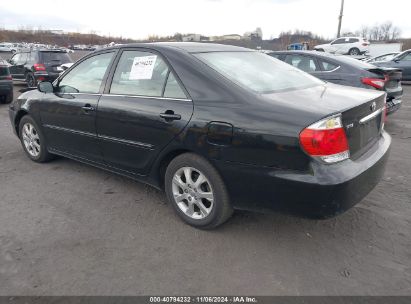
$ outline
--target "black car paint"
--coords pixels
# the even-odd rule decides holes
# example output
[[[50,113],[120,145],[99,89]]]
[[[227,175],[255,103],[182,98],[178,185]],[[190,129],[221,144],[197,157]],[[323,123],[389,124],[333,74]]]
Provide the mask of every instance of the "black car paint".
[[[409,50],[403,52],[395,57],[391,60],[387,61],[383,61],[372,63],[375,65],[380,67],[397,68],[402,70],[403,76],[403,80],[407,81],[411,81],[411,60],[403,60],[405,57],[410,55],[411,54],[411,50]]]
[[[4,60],[0,58],[0,104],[2,101],[8,103],[12,101],[13,99],[13,83],[11,79],[9,79],[10,75],[10,73],[7,62]]]
[[[376,102],[379,107],[383,104],[385,95],[379,92],[326,84],[306,89],[265,95],[257,94],[235,84],[193,56],[190,52],[231,51],[250,51],[242,48],[219,45],[177,44],[161,44],[139,44],[112,48],[107,50],[117,52],[115,63],[121,51],[128,48],[148,50],[160,54],[174,71],[187,94],[187,99],[165,99],[138,97],[112,96],[108,93],[114,64],[106,75],[100,94],[77,95],[69,98],[52,93],[46,94],[35,90],[24,93],[10,106],[10,117],[16,133],[19,119],[28,112],[45,129],[51,152],[93,165],[162,188],[165,167],[172,158],[187,151],[199,154],[209,160],[222,176],[228,190],[234,208],[253,210],[273,209],[319,217],[333,216],[342,212],[358,202],[374,187],[381,177],[388,155],[391,139],[384,131],[370,147],[358,151],[354,158],[332,165],[324,165],[314,160],[303,152],[299,143],[299,133],[307,126],[327,116],[344,112],[344,124],[358,125],[359,116],[350,114],[351,108],[369,108],[369,103]],[[173,111],[183,116],[180,121],[166,121],[159,116],[166,111]],[[87,104],[96,108],[92,115],[83,112],[81,108]],[[363,138],[350,138],[349,131],[347,135],[352,142]],[[88,56],[103,52],[98,51]]]
[[[281,51],[268,54],[280,60],[285,61],[287,55],[300,55],[312,59],[315,63],[318,71],[308,72],[312,75],[322,80],[337,84],[375,90],[376,89],[362,83],[361,79],[365,77],[374,78],[379,78],[384,79],[384,75],[389,75],[390,79],[383,90],[387,93],[387,114],[392,114],[400,108],[401,104],[401,99],[403,94],[403,90],[401,86],[401,81],[404,74],[395,69],[384,68],[366,69],[347,63],[339,59],[341,56],[330,55],[319,52],[307,51]],[[328,62],[338,67],[337,69],[330,71],[325,71],[320,63],[320,61]]]

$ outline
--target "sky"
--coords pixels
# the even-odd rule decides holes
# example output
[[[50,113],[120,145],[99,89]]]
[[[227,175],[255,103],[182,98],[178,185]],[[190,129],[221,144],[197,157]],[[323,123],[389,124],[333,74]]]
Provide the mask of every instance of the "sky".
[[[298,29],[309,31],[331,39],[336,36],[339,11],[341,0],[143,0],[43,0],[39,1],[25,0],[14,1],[0,0],[0,27],[8,29],[17,29],[25,27],[81,32],[86,33],[93,31],[100,35],[121,36],[126,38],[143,39],[151,35],[165,36],[177,33],[199,33],[207,36],[229,34],[243,34],[258,27],[262,29],[264,39],[276,38],[282,31]],[[345,0],[345,7],[342,31],[355,31],[365,24],[370,26],[390,20],[401,29],[402,37],[411,38],[411,0],[392,0],[388,2],[381,0]]]

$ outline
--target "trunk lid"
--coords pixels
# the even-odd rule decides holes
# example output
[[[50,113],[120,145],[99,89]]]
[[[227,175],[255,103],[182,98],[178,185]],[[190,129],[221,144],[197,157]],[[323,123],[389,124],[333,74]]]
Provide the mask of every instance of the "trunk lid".
[[[399,69],[394,68],[374,67],[375,68],[370,68],[366,70],[368,71],[379,76],[379,78],[384,79],[385,79],[385,84],[384,89],[390,96],[390,94],[400,92],[402,95],[401,79],[402,81],[402,71]]]
[[[291,107],[294,111],[299,123],[302,127],[300,131],[310,125],[324,118],[337,114],[341,114],[343,124],[349,144],[351,159],[355,160],[368,150],[380,138],[383,125],[383,111],[385,104],[386,94],[380,91],[357,88],[338,85],[327,83],[327,84],[306,89],[278,93],[268,94],[264,96],[266,101],[273,103],[273,109],[280,111],[281,106]],[[290,122],[296,124],[296,121]]]

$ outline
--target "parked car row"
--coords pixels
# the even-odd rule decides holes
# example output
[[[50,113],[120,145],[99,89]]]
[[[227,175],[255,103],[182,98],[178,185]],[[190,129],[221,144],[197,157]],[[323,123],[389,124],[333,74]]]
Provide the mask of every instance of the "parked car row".
[[[302,52],[300,58],[287,59],[288,54],[280,54],[288,64],[253,50],[226,45],[193,43],[153,43],[118,46],[91,53],[74,64],[53,83],[46,80],[39,82],[37,88],[24,93],[11,104],[9,113],[13,128],[29,158],[36,162],[46,162],[59,155],[78,160],[147,183],[164,190],[171,205],[185,222],[196,227],[207,229],[217,227],[229,218],[234,209],[261,210],[278,210],[313,217],[325,217],[336,216],[356,204],[374,188],[383,174],[391,143],[390,136],[384,131],[385,113],[385,91],[367,90],[325,82],[302,71],[306,67],[328,72],[354,68],[349,64],[335,63],[332,57],[309,58]],[[376,71],[363,71],[365,77],[383,79]],[[29,66],[29,71],[33,72],[35,59]]]

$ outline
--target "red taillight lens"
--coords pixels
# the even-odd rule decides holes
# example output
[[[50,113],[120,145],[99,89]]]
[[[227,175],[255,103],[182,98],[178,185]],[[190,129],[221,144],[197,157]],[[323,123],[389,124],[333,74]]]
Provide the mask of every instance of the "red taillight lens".
[[[7,75],[6,77],[5,75],[5,80],[12,80],[12,76],[11,75]]]
[[[327,163],[335,163],[349,158],[349,150],[348,141],[344,130],[342,126],[341,117],[339,116],[333,116],[320,121],[304,129],[300,134],[300,142],[302,147],[307,154],[313,157],[318,158]]]
[[[363,84],[365,84],[373,87],[377,89],[382,90],[384,87],[387,81],[387,78],[383,79],[375,78],[368,78],[366,77],[361,79]]]
[[[43,65],[45,64],[37,63],[33,65],[35,71],[45,71],[46,69],[47,68]]]

